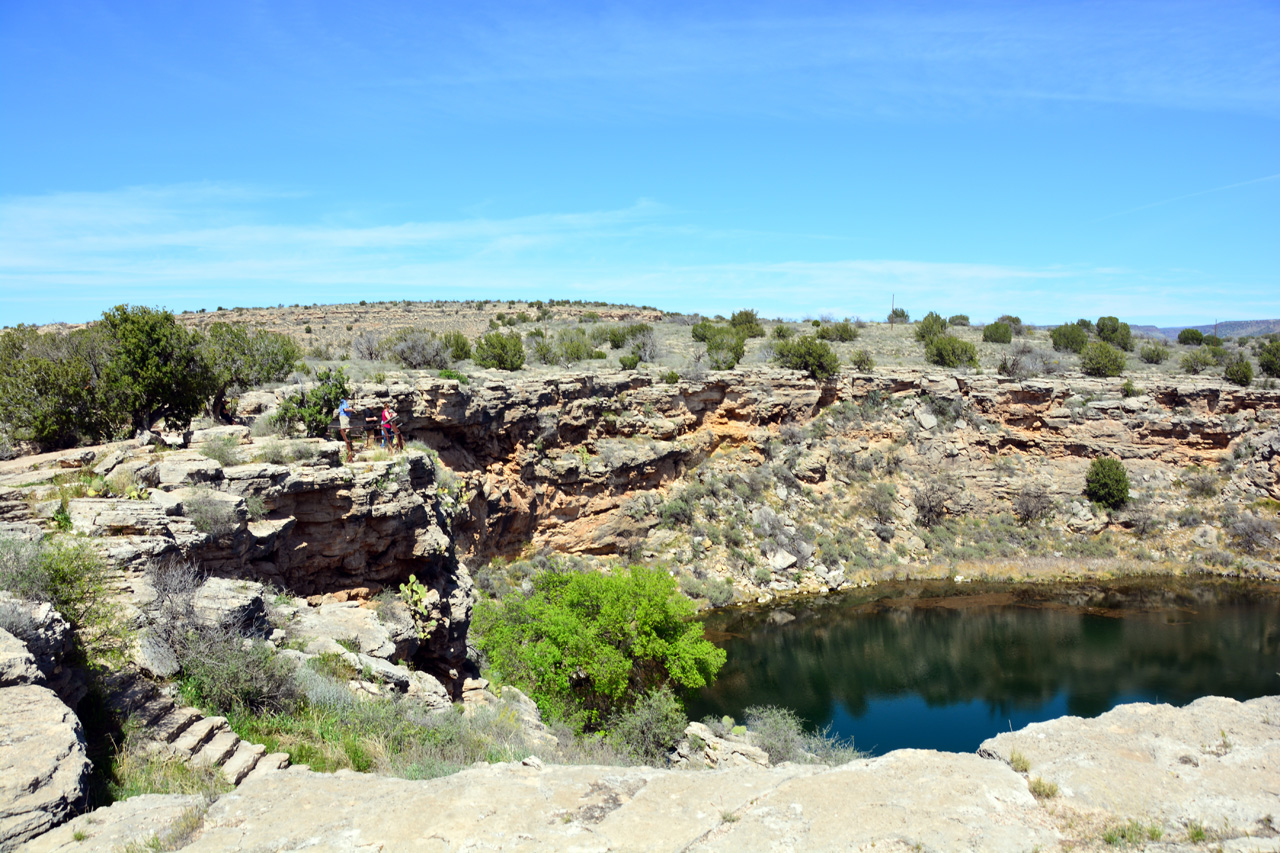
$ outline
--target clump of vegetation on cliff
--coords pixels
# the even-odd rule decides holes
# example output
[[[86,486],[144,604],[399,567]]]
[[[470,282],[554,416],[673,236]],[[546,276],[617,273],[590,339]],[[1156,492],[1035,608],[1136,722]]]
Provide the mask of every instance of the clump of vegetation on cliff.
[[[497,671],[528,692],[548,719],[565,722],[582,732],[606,728],[610,718],[634,704],[637,698],[665,688],[695,689],[710,683],[725,661],[725,653],[704,639],[702,625],[688,621],[694,611],[692,604],[678,593],[675,579],[658,569],[635,566],[617,574],[546,571],[532,578],[532,591],[515,593],[500,601],[481,600],[477,605],[473,626],[479,636],[479,646]]]

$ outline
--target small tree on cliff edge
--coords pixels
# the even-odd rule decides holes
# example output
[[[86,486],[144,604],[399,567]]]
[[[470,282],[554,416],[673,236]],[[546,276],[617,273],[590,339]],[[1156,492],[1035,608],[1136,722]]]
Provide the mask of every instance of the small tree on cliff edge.
[[[1086,476],[1085,494],[1091,501],[1112,510],[1117,509],[1128,502],[1130,485],[1126,470],[1119,460],[1108,458],[1098,458],[1093,460]]]

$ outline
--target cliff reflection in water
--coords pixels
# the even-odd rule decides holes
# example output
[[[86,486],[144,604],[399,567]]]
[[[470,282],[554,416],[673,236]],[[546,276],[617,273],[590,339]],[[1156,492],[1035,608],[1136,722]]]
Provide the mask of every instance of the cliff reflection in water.
[[[875,593],[834,596],[778,609],[714,614],[705,621],[709,636],[728,651],[728,661],[717,682],[689,701],[691,718],[728,714],[740,719],[747,706],[770,704],[791,708],[816,727],[830,726],[862,749],[880,753],[903,746],[968,751],[999,731],[1066,714],[1093,717],[1123,702],[1143,701],[1185,704],[1207,694],[1246,699],[1280,692],[1280,590],[1274,586],[1147,579],[1109,586],[1087,585],[1023,588],[925,583],[876,588]]]

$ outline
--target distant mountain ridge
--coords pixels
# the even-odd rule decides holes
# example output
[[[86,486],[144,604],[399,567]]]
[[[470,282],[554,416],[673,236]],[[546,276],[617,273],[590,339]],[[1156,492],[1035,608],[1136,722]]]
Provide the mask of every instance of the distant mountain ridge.
[[[1280,332],[1280,319],[1262,320],[1222,321],[1215,323],[1190,326],[1158,327],[1151,325],[1132,325],[1132,332],[1140,334],[1176,338],[1179,332],[1186,328],[1193,328],[1207,334],[1216,334],[1221,337],[1254,336]]]

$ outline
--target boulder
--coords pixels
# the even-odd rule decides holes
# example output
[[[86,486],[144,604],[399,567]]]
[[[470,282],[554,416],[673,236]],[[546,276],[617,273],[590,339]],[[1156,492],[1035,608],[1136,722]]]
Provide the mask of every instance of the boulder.
[[[74,709],[87,690],[85,671],[70,665],[69,659],[74,647],[74,636],[72,626],[48,602],[35,602],[15,598],[9,593],[0,591],[0,624],[6,625],[6,630],[24,645],[39,673],[39,680],[30,683],[39,683],[54,691],[63,702]]]
[[[262,594],[263,585],[255,582],[222,578],[210,578],[201,585],[194,598],[193,603],[195,615],[204,624],[247,634],[261,634],[266,624],[266,609]]]
[[[36,665],[35,660],[22,641],[2,628],[0,628],[0,688],[24,684],[40,684],[45,680]]]
[[[393,605],[382,605],[391,615],[384,623],[377,610],[361,606],[356,602],[322,603],[321,605],[299,609],[289,628],[291,634],[303,638],[338,640],[355,639],[361,653],[384,659],[410,659],[416,650],[419,641],[411,620],[407,619],[407,609],[402,613]]]
[[[740,733],[731,732],[722,737],[715,735],[707,725],[699,722],[691,722],[686,728],[682,739],[670,757],[673,767],[720,768],[753,766],[771,767],[768,754],[751,742],[750,734],[744,730]]]
[[[0,688],[0,850],[10,850],[19,843],[49,830],[73,816],[86,800],[90,769],[82,728],[74,713],[49,689],[34,684]]]

